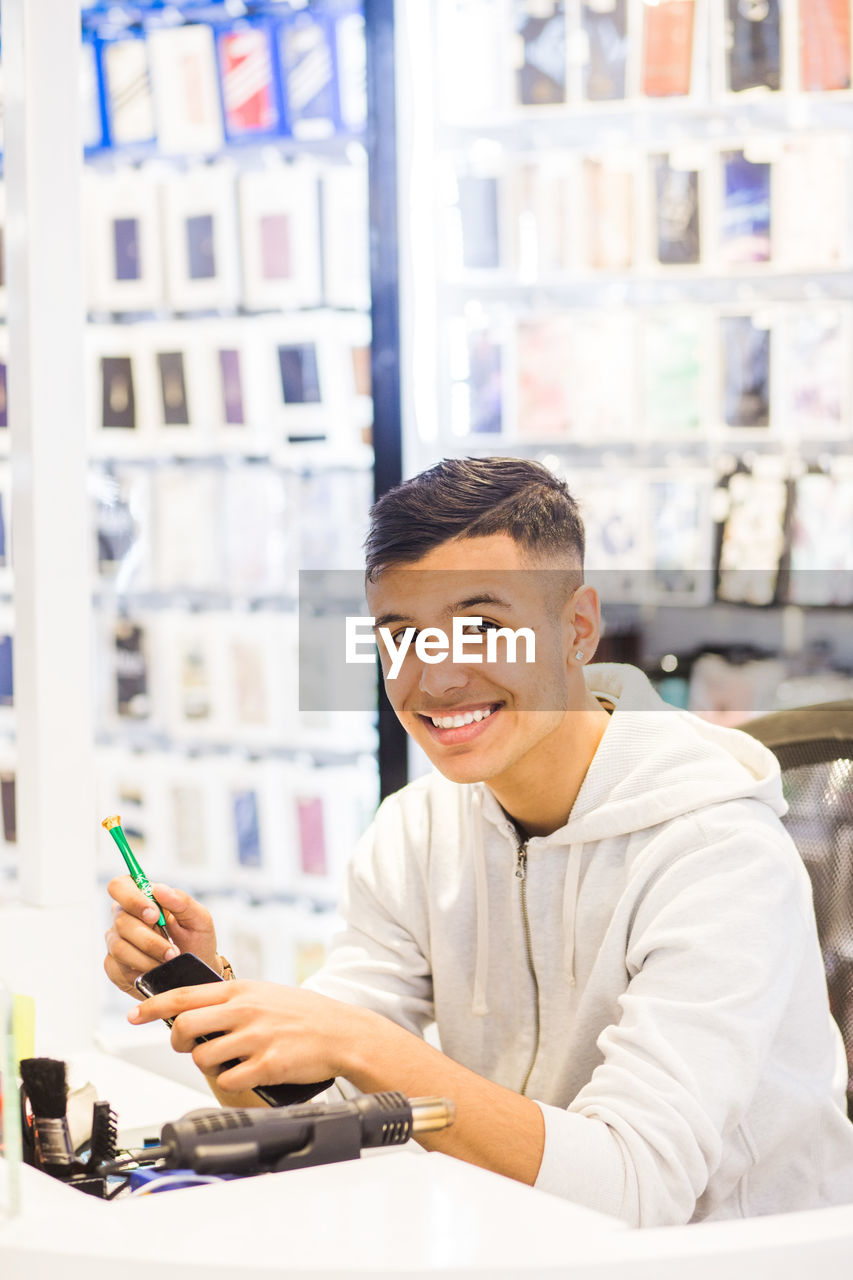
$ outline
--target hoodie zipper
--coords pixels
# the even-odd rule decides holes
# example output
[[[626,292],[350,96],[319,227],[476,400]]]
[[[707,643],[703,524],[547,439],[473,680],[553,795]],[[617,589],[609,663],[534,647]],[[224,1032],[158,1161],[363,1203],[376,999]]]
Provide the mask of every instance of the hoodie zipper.
[[[538,1054],[540,1037],[540,997],[539,986],[533,962],[532,944],[527,903],[526,886],[527,840],[518,843],[515,875],[520,883],[521,910],[526,952],[529,971],[535,988],[535,1041],[533,1055],[520,1090],[521,1095],[525,1095],[527,1086]]]

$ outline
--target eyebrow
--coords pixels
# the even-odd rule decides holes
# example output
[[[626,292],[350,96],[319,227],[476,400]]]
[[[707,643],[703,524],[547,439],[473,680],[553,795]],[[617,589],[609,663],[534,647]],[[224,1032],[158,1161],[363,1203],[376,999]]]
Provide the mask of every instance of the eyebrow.
[[[480,605],[494,605],[512,611],[511,603],[491,593],[485,592],[459,600],[448,606],[448,612],[453,615]],[[387,613],[376,619],[374,625],[374,630],[392,624],[401,623],[414,624],[411,618],[399,614]]]

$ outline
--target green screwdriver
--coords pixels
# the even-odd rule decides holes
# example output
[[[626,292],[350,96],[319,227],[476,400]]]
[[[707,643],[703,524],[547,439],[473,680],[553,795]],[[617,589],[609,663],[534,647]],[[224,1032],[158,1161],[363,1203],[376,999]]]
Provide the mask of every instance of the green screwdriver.
[[[160,914],[155,926],[171,944],[172,940],[167,930],[165,918],[162,908],[155,898],[149,881],[131,849],[124,832],[120,824],[121,820],[119,815],[113,815],[102,820],[102,826],[109,831],[121,853],[128,870],[135,883],[140,890],[158,909]]]

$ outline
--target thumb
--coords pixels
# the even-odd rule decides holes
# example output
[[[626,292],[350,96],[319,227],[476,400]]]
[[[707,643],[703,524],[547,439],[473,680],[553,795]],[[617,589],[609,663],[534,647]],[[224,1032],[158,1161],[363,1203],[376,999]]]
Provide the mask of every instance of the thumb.
[[[186,892],[160,883],[152,885],[152,890],[156,899],[164,910],[170,913],[180,928],[188,932],[199,933],[212,931],[212,919],[209,912]]]

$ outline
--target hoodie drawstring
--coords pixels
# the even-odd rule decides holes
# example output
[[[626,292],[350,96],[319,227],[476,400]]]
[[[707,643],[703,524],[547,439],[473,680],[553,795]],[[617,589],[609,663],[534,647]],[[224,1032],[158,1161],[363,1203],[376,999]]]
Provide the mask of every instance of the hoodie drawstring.
[[[476,906],[476,951],[472,1011],[475,1016],[485,1016],[488,1012],[486,997],[486,986],[489,958],[489,920],[487,879],[483,835],[482,805],[483,799],[481,790],[476,789],[473,795],[470,816],[472,831],[472,842],[475,882]]]
[[[576,985],[575,962],[576,918],[579,883],[583,844],[578,843],[570,845],[564,885],[562,908],[562,921],[564,941],[564,949],[563,964],[566,981],[572,988]]]

